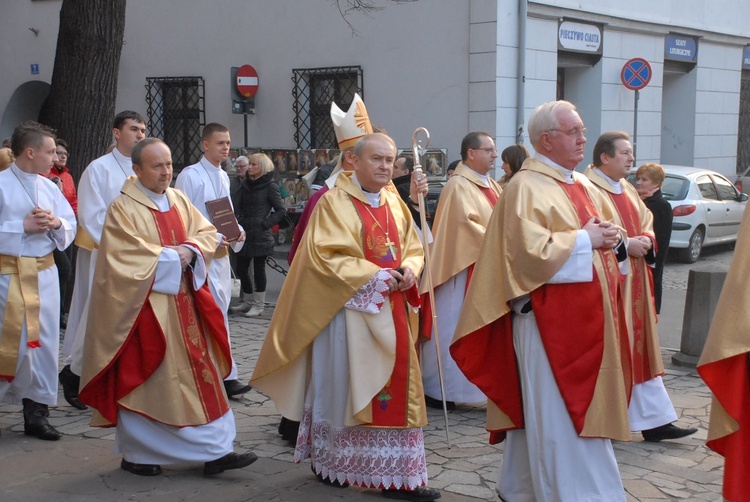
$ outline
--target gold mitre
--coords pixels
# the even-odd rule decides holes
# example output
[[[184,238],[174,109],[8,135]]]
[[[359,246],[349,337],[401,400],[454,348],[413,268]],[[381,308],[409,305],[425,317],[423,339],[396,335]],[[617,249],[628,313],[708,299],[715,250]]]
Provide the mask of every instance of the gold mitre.
[[[365,105],[359,95],[355,93],[353,100],[346,114],[333,102],[331,104],[331,111],[330,113],[339,147],[341,151],[348,149],[353,147],[357,140],[366,134],[372,134],[373,131]]]

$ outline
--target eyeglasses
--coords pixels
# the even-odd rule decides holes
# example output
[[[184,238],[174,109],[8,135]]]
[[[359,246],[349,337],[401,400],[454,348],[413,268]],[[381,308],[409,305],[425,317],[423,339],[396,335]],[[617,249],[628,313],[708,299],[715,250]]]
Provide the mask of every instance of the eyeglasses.
[[[544,132],[561,132],[571,137],[583,137],[587,131],[585,127],[583,128],[574,128],[570,130],[565,131],[558,129],[549,129]]]
[[[236,164],[235,167],[238,168],[244,168],[250,166],[248,165],[244,165]]]
[[[66,152],[56,152],[56,155],[59,157],[63,156],[67,157],[68,155],[68,153]]]
[[[479,148],[469,148],[472,150],[481,150],[490,153],[497,153],[497,148],[493,147],[483,147]]]

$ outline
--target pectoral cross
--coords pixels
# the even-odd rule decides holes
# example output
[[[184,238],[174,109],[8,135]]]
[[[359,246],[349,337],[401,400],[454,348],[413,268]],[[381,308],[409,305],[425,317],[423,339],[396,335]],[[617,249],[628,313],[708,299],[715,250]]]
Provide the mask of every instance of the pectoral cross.
[[[391,255],[394,260],[397,259],[398,255],[398,250],[393,241],[392,242],[388,236],[385,244],[388,251]]]

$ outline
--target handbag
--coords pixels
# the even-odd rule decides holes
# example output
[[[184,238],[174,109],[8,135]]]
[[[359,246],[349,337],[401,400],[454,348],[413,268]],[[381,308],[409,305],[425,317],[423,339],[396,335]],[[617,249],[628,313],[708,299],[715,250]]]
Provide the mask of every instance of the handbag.
[[[231,300],[239,300],[241,296],[241,282],[236,276],[234,270],[230,265],[231,277],[232,275],[231,282]]]

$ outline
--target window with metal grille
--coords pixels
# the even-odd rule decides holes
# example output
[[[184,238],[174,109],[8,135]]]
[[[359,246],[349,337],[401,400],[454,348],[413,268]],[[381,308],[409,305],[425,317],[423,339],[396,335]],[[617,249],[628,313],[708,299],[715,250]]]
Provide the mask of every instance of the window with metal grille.
[[[159,77],[157,78],[147,78],[147,94],[146,98],[149,135],[164,140],[171,150],[175,175],[183,168],[196,162],[201,157],[201,128],[205,123],[204,79],[200,77]]]
[[[330,116],[330,110],[331,102],[335,102],[342,110],[347,110],[351,104],[356,92],[364,99],[363,90],[363,74],[361,66],[304,69],[294,69],[292,78],[294,83],[293,96],[293,104],[296,148],[306,149],[338,148]]]

